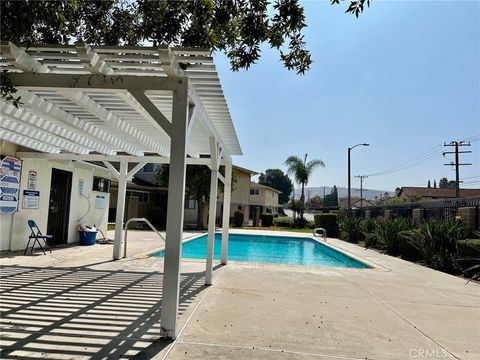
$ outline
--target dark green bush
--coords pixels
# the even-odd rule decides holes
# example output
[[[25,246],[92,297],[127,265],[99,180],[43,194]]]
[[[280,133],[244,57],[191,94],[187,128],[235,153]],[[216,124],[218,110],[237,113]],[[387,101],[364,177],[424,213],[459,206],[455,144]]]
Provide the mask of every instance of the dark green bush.
[[[339,223],[340,231],[340,235],[342,239],[350,242],[357,243],[360,241],[364,240],[364,233],[363,224],[362,220],[352,217],[346,217]]]
[[[270,227],[272,226],[274,217],[273,216],[271,213],[264,213],[260,215],[262,227]]]
[[[314,217],[314,223],[316,228],[323,228],[327,231],[327,236],[332,237],[338,237],[339,230],[338,219],[338,218],[336,214],[324,213],[321,214],[316,214]]]
[[[166,225],[166,220],[167,214],[165,209],[158,207],[152,207],[154,208],[149,208],[147,212],[147,219],[157,228],[165,229]]]
[[[377,240],[375,232],[376,225],[376,221],[374,219],[371,218],[363,220],[362,226],[363,232],[363,237],[365,242],[364,244],[366,248],[371,247],[373,247],[377,245]]]
[[[273,222],[275,226],[282,227],[292,227],[293,225],[293,218],[289,217],[279,217],[275,219],[274,220]]]
[[[307,223],[307,227],[311,229],[314,229],[315,227],[315,222],[313,220],[309,220]]]
[[[480,269],[480,239],[467,239],[457,241],[457,248],[458,258],[456,262],[458,266],[465,275],[470,277],[474,276],[479,273]]]
[[[401,218],[396,219],[387,219],[378,222],[375,228],[376,240],[384,246],[388,254],[395,256],[400,255],[400,239],[398,235],[400,232],[408,230],[412,228],[411,222]]]
[[[297,217],[295,221],[294,222],[294,227],[299,228],[306,228],[308,225],[308,220],[304,218]]]
[[[237,209],[234,213],[234,226],[237,227],[242,227],[244,222],[244,214],[242,211],[238,210]]]
[[[447,223],[438,222],[434,220],[429,220],[423,224],[418,228],[405,232],[408,242],[420,252],[427,265],[435,269],[447,272],[454,272],[458,266],[456,261],[457,251],[457,241],[464,239],[469,234],[470,230],[464,227],[460,223],[452,221]]]

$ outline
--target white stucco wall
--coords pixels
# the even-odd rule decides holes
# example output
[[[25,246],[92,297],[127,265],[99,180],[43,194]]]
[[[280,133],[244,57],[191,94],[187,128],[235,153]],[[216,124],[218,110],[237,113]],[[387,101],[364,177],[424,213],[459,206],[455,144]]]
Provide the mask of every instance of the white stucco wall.
[[[52,168],[72,172],[72,186],[70,202],[68,233],[67,243],[78,242],[77,221],[89,225],[97,225],[106,235],[108,215],[109,193],[92,191],[93,183],[93,176],[109,178],[109,172],[83,163],[25,159],[22,163],[22,171],[18,212],[12,214],[0,214],[2,222],[1,235],[2,250],[19,250],[25,248],[30,232],[26,220],[34,219],[42,232],[46,233],[47,229]],[[31,169],[37,171],[37,189],[40,193],[40,202],[39,209],[22,209],[23,195],[23,190],[27,188],[28,173]],[[95,202],[97,195],[105,196],[105,209],[96,209]],[[84,197],[78,193],[79,178],[84,180]],[[8,225],[9,217],[13,219],[11,228]],[[84,218],[79,220],[84,214]]]

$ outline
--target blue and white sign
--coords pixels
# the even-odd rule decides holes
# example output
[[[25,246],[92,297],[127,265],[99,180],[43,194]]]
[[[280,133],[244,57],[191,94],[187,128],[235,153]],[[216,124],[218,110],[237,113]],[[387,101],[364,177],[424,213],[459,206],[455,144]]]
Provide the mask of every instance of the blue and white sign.
[[[39,191],[27,190],[23,190],[23,208],[26,209],[39,209],[40,197],[40,193]]]
[[[0,167],[0,213],[12,213],[16,211],[18,207],[18,197],[20,185],[21,161],[14,157],[6,156],[1,160]]]

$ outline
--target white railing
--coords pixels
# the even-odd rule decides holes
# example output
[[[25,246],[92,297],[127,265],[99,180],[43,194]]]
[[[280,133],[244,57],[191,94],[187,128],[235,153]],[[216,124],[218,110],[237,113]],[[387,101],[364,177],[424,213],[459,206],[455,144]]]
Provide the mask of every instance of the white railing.
[[[124,259],[127,255],[127,247],[128,229],[128,225],[132,222],[143,222],[147,224],[164,242],[165,244],[166,240],[160,232],[145,218],[131,218],[126,222],[124,228],[125,232],[124,255]]]

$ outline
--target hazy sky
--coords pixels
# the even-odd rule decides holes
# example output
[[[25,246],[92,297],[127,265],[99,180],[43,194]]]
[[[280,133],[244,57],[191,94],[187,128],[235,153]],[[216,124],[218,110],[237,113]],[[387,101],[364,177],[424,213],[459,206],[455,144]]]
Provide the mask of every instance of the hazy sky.
[[[455,171],[443,164],[452,161],[453,157],[443,158],[440,152],[453,150],[439,145],[452,140],[470,139],[472,153],[461,156],[462,162],[471,162],[474,166],[463,166],[460,171],[466,187],[480,187],[480,32],[480,1],[372,1],[372,6],[358,19],[344,13],[346,6],[330,6],[328,1],[304,1],[307,23],[306,39],[314,61],[310,71],[303,77],[283,68],[276,51],[265,48],[260,62],[247,71],[231,72],[228,60],[222,55],[216,55],[217,66],[244,155],[233,159],[236,164],[261,172],[268,168],[285,168],[283,162],[288,156],[308,153],[309,158],[321,158],[327,165],[312,176],[309,186],[347,185],[347,147],[367,141],[372,146],[355,148],[352,152],[352,175],[374,174],[405,163],[413,158],[417,160],[406,170],[381,176],[372,176],[365,180],[365,188],[392,190],[399,186],[425,186],[428,179],[455,178]],[[352,179],[352,186],[357,186],[358,179]]]

